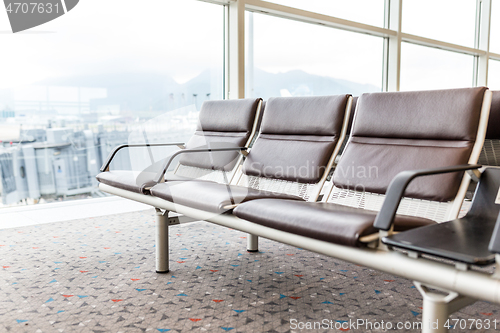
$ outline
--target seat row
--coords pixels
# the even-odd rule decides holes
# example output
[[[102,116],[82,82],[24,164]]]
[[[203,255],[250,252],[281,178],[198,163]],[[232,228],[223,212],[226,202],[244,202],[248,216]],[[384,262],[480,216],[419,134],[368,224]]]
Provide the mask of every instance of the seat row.
[[[363,94],[354,102],[350,95],[311,97],[271,97],[265,104],[259,99],[208,101],[202,105],[197,130],[187,144],[171,143],[180,147],[178,151],[157,161],[143,171],[109,170],[112,159],[122,149],[133,146],[149,147],[162,144],[124,145],[116,148],[103,166],[97,178],[103,191],[151,205],[157,209],[157,273],[168,272],[168,226],[195,220],[203,220],[247,232],[247,251],[257,251],[260,236],[413,279],[424,296],[424,321],[446,318],[451,312],[479,298],[500,303],[500,282],[494,276],[469,270],[469,265],[494,263],[494,253],[500,252],[500,235],[489,249],[486,244],[492,236],[499,209],[497,195],[500,185],[500,168],[482,168],[477,164],[486,135],[491,140],[497,140],[494,122],[488,120],[500,113],[500,93],[479,87],[473,88],[431,91]],[[479,180],[471,209],[465,217],[457,219],[471,179]],[[420,257],[424,254],[455,260],[455,266]],[[441,289],[450,294],[439,298],[428,287]]]

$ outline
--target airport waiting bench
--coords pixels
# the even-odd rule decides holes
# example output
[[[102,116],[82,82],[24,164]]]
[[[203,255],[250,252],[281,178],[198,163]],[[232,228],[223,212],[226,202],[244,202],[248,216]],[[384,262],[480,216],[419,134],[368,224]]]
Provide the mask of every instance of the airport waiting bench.
[[[246,153],[229,185],[204,180],[170,181],[168,171],[173,158],[166,159],[154,180],[157,184],[144,193],[101,182],[99,186],[103,191],[151,205],[157,209],[157,272],[168,271],[168,226],[181,223],[184,215],[191,220],[203,220],[250,233],[249,250],[256,250],[258,236],[264,237],[414,280],[424,296],[424,320],[440,319],[477,298],[500,303],[500,282],[493,276],[456,267],[440,262],[391,250],[384,242],[392,237],[441,226],[435,222],[443,222],[457,217],[471,178],[479,177],[477,161],[483,146],[491,101],[491,92],[482,87],[436,91],[364,94],[358,99],[350,136],[327,187],[323,185],[342,143],[349,121],[351,96],[269,99],[263,114],[259,134],[252,148],[241,147]],[[193,149],[185,154],[219,153],[213,149]],[[445,290],[450,294],[439,299],[429,288]],[[488,183],[490,171],[486,168],[482,183]],[[322,188],[326,192],[321,202],[315,202]],[[484,188],[480,185],[477,190],[474,206]],[[288,171],[302,168],[305,172],[299,175]],[[175,212],[183,216],[169,216],[169,212]]]

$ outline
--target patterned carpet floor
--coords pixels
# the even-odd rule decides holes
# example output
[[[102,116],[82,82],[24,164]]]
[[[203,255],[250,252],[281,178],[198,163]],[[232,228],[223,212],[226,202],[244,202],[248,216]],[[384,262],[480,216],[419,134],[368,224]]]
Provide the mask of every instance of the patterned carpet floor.
[[[246,253],[244,233],[203,222],[170,227],[170,274],[155,274],[154,239],[155,229],[154,210],[140,212],[0,230],[0,332],[237,332],[385,332],[377,323],[415,323],[421,321],[422,299],[411,281],[264,239],[260,239],[260,253]],[[497,321],[500,330],[500,306],[484,302],[478,302],[454,314],[451,318]],[[345,324],[359,320],[371,321],[372,326],[349,327]],[[314,328],[314,322],[325,323],[329,325]],[[393,327],[392,331],[418,331]],[[470,331],[495,331],[492,325],[489,330],[483,329]]]

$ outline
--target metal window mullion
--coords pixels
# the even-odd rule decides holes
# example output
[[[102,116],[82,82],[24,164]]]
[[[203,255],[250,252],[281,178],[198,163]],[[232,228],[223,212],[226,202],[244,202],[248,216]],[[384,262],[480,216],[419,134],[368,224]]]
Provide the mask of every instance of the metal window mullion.
[[[500,54],[496,53],[489,52],[488,54],[490,59],[500,61]]]
[[[479,44],[481,29],[480,22],[481,24],[481,0],[476,0],[476,12],[475,27],[474,46],[475,48],[479,48]],[[479,56],[474,56],[473,73],[473,86],[478,86],[478,82],[479,60]]]
[[[223,54],[223,99],[229,99],[229,6],[224,4],[223,8],[224,12],[223,23],[224,27],[223,32],[223,37],[224,39],[223,43],[224,47]]]
[[[254,75],[255,71],[254,62],[254,23],[253,12],[248,12],[248,23],[245,28],[247,29],[246,34],[247,39],[246,48],[246,66],[245,79],[246,81],[245,86],[246,92],[245,97],[261,97],[259,96],[254,96]]]
[[[388,56],[389,49],[389,37],[384,37],[383,41],[382,76],[382,91],[388,91],[388,75],[389,55]],[[390,6],[390,0],[384,0],[384,28],[389,29],[389,22],[390,16],[389,12]]]
[[[481,86],[487,86],[488,82],[488,74],[489,56],[490,58],[489,50],[490,32],[491,14],[492,0],[478,0],[478,6],[480,6],[480,13],[478,14],[479,18],[478,31],[476,31],[477,41],[476,47],[482,50],[484,50],[484,54],[477,56],[477,62],[476,85]]]
[[[386,23],[390,29],[396,32],[396,35],[387,37],[384,55],[384,63],[386,67],[384,74],[385,76],[384,81],[384,91],[400,91],[401,64],[402,22],[402,0],[387,0],[386,5],[388,7],[386,10]]]
[[[477,56],[485,55],[487,52],[484,50],[450,43],[423,37],[405,33],[401,33],[401,37],[402,41],[422,46],[431,47],[454,52]]]
[[[228,6],[228,45],[228,99],[240,99],[245,97],[245,1],[241,0],[236,1],[231,1]]]
[[[362,33],[382,37],[392,36],[396,35],[396,32],[392,30],[370,25],[318,13],[277,4],[260,0],[245,0],[245,10],[252,11],[282,18],[294,20],[312,24],[316,24],[330,27],[348,31]]]

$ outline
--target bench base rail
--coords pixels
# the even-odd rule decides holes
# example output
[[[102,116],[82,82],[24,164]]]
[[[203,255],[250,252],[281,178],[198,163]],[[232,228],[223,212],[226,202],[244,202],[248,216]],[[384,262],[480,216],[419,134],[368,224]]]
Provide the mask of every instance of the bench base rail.
[[[423,298],[422,329],[422,333],[443,333],[448,331],[446,324],[450,315],[466,306],[475,303],[476,299],[464,296],[462,296],[455,292],[446,292],[443,294],[431,291],[428,287],[416,281],[414,281],[415,286],[421,294]]]
[[[379,249],[349,247],[318,240],[274,229],[253,223],[236,217],[230,214],[216,214],[169,202],[165,200],[147,195],[135,193],[120,189],[101,183],[98,187],[103,191],[150,205],[154,207],[187,215],[196,220],[203,220],[251,234],[255,236],[263,237],[303,249],[322,254],[412,280],[424,285],[458,295],[453,299],[466,297],[500,304],[500,279],[488,273],[470,270],[457,270],[454,266],[421,257],[412,258],[405,254],[398,252]],[[441,307],[429,298],[424,296],[424,313],[428,313],[426,318],[443,318]],[[444,313],[450,313],[457,310],[462,303],[453,300]],[[426,305],[430,309],[425,309]]]

